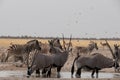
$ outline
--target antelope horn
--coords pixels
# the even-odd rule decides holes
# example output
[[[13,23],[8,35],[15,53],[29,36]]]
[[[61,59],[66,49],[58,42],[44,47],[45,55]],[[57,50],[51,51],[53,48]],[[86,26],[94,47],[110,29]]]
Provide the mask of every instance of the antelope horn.
[[[63,38],[63,46],[65,50],[66,50],[64,38],[64,34],[62,34]]]
[[[109,48],[112,55],[113,59],[115,59],[115,56],[111,47],[107,41],[108,40],[105,40],[107,44],[108,48]]]
[[[68,51],[71,43],[72,35],[70,35],[70,39],[68,47]]]

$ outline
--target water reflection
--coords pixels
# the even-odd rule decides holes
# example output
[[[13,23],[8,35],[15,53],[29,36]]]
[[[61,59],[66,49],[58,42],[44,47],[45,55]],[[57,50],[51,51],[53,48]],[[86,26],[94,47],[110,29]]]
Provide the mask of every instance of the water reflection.
[[[27,76],[27,72],[25,71],[0,71],[0,77],[18,77],[23,78]],[[100,71],[98,79],[99,78],[120,78],[120,73],[105,73],[101,72]],[[71,78],[71,73],[69,72],[61,72],[61,74],[60,78]],[[91,78],[91,72],[82,72],[81,74],[81,78]],[[51,77],[53,78],[57,78],[57,75],[54,73],[52,73]],[[31,76],[31,77],[35,77],[36,79],[36,76],[34,72]],[[73,77],[74,78],[75,78],[74,74]]]

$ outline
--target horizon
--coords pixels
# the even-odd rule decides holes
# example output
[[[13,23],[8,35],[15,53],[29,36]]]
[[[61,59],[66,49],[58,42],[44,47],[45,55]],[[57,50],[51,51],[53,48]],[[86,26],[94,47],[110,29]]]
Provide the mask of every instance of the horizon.
[[[41,36],[31,36],[23,35],[21,36],[0,36],[0,38],[17,38],[15,39],[19,38],[17,39],[22,38],[20,39],[24,38],[22,39],[27,38],[38,38],[38,39],[40,38],[43,39],[41,38],[46,39],[59,38],[62,39],[63,37],[61,36],[56,36],[58,37],[52,36],[43,36],[45,37]],[[99,39],[103,40],[107,39],[110,40],[108,39],[113,40],[119,40],[120,38],[120,37],[103,37],[99,38],[93,37],[72,37],[72,39],[92,39],[90,40],[94,39],[98,39],[99,41]],[[64,38],[69,39],[71,37],[65,37],[65,35]]]

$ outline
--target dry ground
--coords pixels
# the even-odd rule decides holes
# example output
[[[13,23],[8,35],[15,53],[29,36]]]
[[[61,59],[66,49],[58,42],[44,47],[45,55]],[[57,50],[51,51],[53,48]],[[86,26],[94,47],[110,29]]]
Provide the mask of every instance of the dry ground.
[[[0,39],[0,54],[4,52],[5,52],[5,51],[8,47],[10,44],[10,43],[17,44],[23,44],[32,39]],[[15,66],[13,63],[0,63],[0,70],[26,70],[26,66],[24,65],[22,68],[16,67]],[[100,42],[106,42],[102,40],[92,40],[98,43],[99,49],[98,51],[95,50],[91,53],[98,52],[110,58],[112,58],[112,56],[109,50],[107,50],[109,49],[105,47],[103,48],[100,44]],[[70,54],[68,59],[66,63],[62,69],[62,71],[70,71],[71,66],[74,59],[74,53],[72,54]],[[89,40],[72,40],[73,47],[78,46],[87,46],[87,44],[91,41]],[[8,80],[14,80],[12,79],[17,80],[27,80],[27,78],[17,79],[19,78],[0,78],[1,79],[6,80],[10,79]],[[109,68],[111,69],[104,69],[100,71],[104,72],[114,72],[114,68]],[[117,43],[118,44],[120,44],[120,41],[108,41],[112,47],[113,49],[113,45]],[[48,40],[39,39],[39,41],[43,42],[44,44],[46,41],[46,44]],[[51,78],[53,79],[48,78],[50,79],[44,78],[46,79],[40,79],[43,80],[57,80],[59,79],[55,79]],[[96,79],[99,80],[111,80],[109,79]],[[89,79],[81,79],[84,80],[91,80]],[[30,78],[29,80],[34,80],[34,79]],[[120,80],[118,79],[111,79],[114,80]],[[60,79],[63,80],[68,80],[66,79]],[[66,42],[68,42],[67,39]],[[35,80],[38,80],[36,78]],[[79,79],[74,79],[77,80]],[[73,80],[72,78],[71,80]],[[95,78],[94,80],[96,80]]]

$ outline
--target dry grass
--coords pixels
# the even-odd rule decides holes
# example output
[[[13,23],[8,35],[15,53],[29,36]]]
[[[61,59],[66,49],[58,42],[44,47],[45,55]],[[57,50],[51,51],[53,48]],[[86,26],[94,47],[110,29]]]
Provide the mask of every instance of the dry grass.
[[[29,41],[33,39],[0,39],[0,46],[3,47],[7,47],[11,44],[9,43],[18,44],[24,44]],[[46,40],[40,39],[38,40],[44,43],[48,41],[46,38]]]
[[[18,44],[24,44],[28,41],[33,40],[31,39],[0,39],[0,46],[3,47],[7,47],[11,44],[9,43]],[[87,46],[89,44],[90,40],[72,40],[73,47],[74,46]],[[120,44],[120,40],[116,41],[118,40],[113,41],[115,40],[108,40],[108,41],[112,47],[114,44]],[[94,41],[99,44],[97,45],[101,47],[100,42],[106,42],[103,40],[92,40]],[[44,43],[48,43],[48,39],[37,39],[40,41]],[[68,40],[66,40],[66,43],[70,41]],[[62,44],[62,39],[61,42]]]

